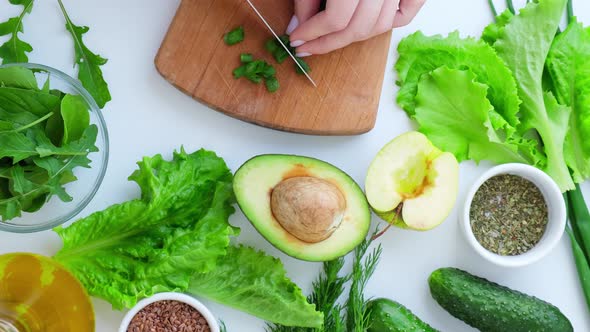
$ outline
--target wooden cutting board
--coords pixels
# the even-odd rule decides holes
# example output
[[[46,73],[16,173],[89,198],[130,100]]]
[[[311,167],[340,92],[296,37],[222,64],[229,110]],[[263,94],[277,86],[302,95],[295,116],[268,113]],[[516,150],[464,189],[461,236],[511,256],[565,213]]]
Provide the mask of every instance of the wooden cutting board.
[[[244,0],[183,0],[177,12],[155,59],[156,66],[161,75],[180,90],[214,109],[241,120],[280,130],[317,135],[352,135],[367,132],[373,128],[376,118],[390,41],[390,33],[356,44],[330,54],[305,58],[312,69],[311,75],[318,85],[317,89],[303,76],[295,73],[293,60],[288,59],[279,65],[264,48],[264,44],[272,35]],[[240,53],[252,53],[255,58],[262,58],[275,66],[281,88],[275,93],[267,93],[264,84],[256,85],[244,79],[234,79],[231,72],[240,65],[239,57]],[[293,13],[293,0],[255,0],[252,1],[279,35],[284,31]],[[245,30],[245,41],[229,47],[223,41],[223,34],[241,24]]]

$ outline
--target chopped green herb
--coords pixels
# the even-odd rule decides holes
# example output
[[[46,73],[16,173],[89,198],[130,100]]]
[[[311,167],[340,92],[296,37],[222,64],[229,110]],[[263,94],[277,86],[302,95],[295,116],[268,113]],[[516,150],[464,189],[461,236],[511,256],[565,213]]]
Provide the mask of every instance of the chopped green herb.
[[[270,65],[266,65],[261,71],[261,75],[265,78],[267,78],[267,79],[275,76],[276,75],[276,71],[274,67]]]
[[[519,255],[531,249],[539,242],[545,231],[548,220],[548,208],[543,195],[538,187],[530,181],[515,175],[500,175],[487,180],[476,193],[473,199],[470,210],[471,227],[478,242],[487,249],[500,255]]]
[[[244,77],[252,82],[257,84],[261,83],[264,78],[268,92],[275,92],[279,87],[279,83],[275,76],[276,72],[274,67],[263,60],[254,60],[251,54],[241,54],[240,59],[243,64],[239,68],[234,69],[233,74],[236,79]],[[248,60],[250,61],[243,61]]]
[[[268,40],[265,45],[266,50],[270,52],[278,63],[283,63],[289,56],[289,54],[284,48],[277,40],[273,38]],[[288,47],[291,54],[295,54],[296,49],[290,46],[289,35],[283,35],[279,37],[285,46]],[[302,59],[298,57],[295,57],[297,61],[303,68],[307,72],[311,71],[309,65]],[[304,72],[298,67],[300,66],[295,65],[296,71],[299,74],[304,74]]]
[[[244,53],[240,55],[240,61],[243,63],[248,63],[253,61],[253,57],[252,54],[248,53]]]
[[[265,44],[265,46],[266,50],[272,54],[280,47],[276,41],[275,39],[269,39]]]
[[[239,43],[243,41],[244,39],[244,30],[242,26],[239,26],[224,35],[224,42],[228,45],[234,45]]]
[[[250,75],[245,77],[252,82],[257,84],[261,83],[263,78],[261,76],[257,75]]]
[[[265,82],[267,90],[270,92],[276,92],[279,88],[280,86],[278,81],[276,77],[272,76],[274,77],[267,78]]]
[[[307,63],[302,59],[298,57],[296,57],[296,59],[300,66],[308,73],[312,70],[311,69]],[[304,73],[299,66],[295,65],[296,72],[299,74],[303,75]]]
[[[246,66],[241,66],[235,69],[234,68],[233,74],[234,78],[238,79],[239,78],[243,77],[246,73]]]

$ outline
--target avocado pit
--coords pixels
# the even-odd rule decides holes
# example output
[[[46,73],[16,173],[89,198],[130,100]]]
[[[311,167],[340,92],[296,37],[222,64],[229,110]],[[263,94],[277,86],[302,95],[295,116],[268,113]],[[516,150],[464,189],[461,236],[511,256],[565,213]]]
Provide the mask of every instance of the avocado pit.
[[[337,186],[325,180],[308,176],[287,178],[273,188],[271,195],[271,209],[275,218],[284,229],[292,235],[305,242],[316,243],[327,239],[341,225],[346,209],[346,199]]]

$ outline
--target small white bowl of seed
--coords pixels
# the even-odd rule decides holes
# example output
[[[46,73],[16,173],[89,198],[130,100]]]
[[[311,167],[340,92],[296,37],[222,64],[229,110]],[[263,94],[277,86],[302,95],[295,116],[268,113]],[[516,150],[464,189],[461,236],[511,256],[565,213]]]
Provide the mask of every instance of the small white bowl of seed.
[[[471,187],[466,197],[460,216],[463,230],[468,242],[482,257],[495,264],[506,267],[518,267],[532,264],[545,256],[556,246],[564,232],[567,218],[565,201],[559,188],[549,175],[534,167],[523,164],[505,164],[492,168],[483,174]]]
[[[126,314],[119,328],[119,332],[136,332],[167,331],[190,332],[220,332],[219,324],[212,314],[201,302],[186,294],[170,292],[156,294],[140,301]]]

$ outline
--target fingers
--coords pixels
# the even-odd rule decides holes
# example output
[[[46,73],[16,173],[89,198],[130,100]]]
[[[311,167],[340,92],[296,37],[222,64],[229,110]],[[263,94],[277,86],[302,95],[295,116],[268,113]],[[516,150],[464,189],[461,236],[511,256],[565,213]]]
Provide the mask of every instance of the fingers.
[[[395,28],[404,26],[410,23],[417,14],[424,4],[426,0],[400,0],[399,9],[395,15],[393,27]]]
[[[295,15],[298,21],[299,25],[305,22],[314,15],[318,13],[320,6],[321,0],[295,0],[294,5]]]
[[[367,39],[371,37],[374,29],[380,17],[385,0],[361,0],[357,9],[346,28],[342,30],[325,35],[305,43],[297,49],[297,54],[306,56],[312,54],[324,54],[348,45],[353,42]],[[312,18],[307,22],[311,22]]]
[[[373,29],[372,35],[375,36],[389,31],[393,28],[394,20],[397,11],[398,5],[399,0],[385,0],[382,7],[380,15]]]
[[[300,45],[305,42],[316,39],[321,36],[322,36],[345,29],[348,25],[355,12],[359,3],[359,0],[328,0],[326,10],[321,12],[307,20],[304,24],[300,24],[292,33],[290,37],[293,46]]]

